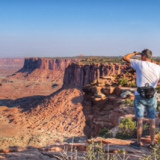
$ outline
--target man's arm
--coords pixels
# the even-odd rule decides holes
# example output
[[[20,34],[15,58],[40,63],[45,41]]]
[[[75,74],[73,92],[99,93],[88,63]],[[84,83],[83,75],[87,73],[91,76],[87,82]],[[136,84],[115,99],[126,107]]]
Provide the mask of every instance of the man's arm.
[[[137,55],[141,55],[141,53],[139,52],[132,52],[134,53],[130,53],[124,56],[122,59],[127,62],[130,63],[132,61],[130,59],[135,56]]]

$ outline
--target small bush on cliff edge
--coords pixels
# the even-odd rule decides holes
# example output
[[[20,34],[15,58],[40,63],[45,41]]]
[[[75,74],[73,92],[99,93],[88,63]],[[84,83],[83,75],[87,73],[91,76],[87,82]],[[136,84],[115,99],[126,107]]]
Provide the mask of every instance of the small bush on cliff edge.
[[[128,85],[131,87],[137,87],[137,85],[135,81],[133,81]]]
[[[85,158],[83,159],[86,160],[120,160],[118,159],[122,160],[126,160],[130,157],[128,155],[127,157],[127,152],[123,150],[121,150],[119,149],[117,154],[110,154],[109,151],[109,145],[108,148],[108,153],[106,153],[106,151],[103,147],[103,143],[101,142],[97,143],[96,144],[93,140],[90,145],[87,148],[87,154]]]
[[[134,105],[134,101],[131,99],[125,99],[124,103],[125,105],[129,105],[131,107],[135,106]]]
[[[128,80],[123,78],[122,78],[118,80],[118,85],[125,86],[127,86],[128,82]]]
[[[91,143],[87,148],[87,157],[86,155],[85,160],[95,160],[100,159],[98,160],[103,160],[107,159],[107,156],[104,149],[103,150],[103,146],[102,142],[100,143],[95,143],[93,140]]]
[[[116,136],[116,138],[124,139],[128,139],[133,137],[134,134],[135,136],[136,130],[136,122],[135,122],[130,118],[126,118],[122,120],[119,125],[119,130]]]

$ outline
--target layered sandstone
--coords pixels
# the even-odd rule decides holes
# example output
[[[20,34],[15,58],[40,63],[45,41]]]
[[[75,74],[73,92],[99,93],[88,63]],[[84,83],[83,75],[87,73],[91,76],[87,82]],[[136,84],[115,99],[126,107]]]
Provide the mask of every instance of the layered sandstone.
[[[64,59],[56,58],[58,59],[50,58],[25,58],[24,65],[22,69],[19,71],[28,71],[38,69],[36,68],[50,70],[55,71],[57,70],[64,71],[71,62],[72,64],[73,60],[71,59]]]
[[[73,63],[67,67],[65,71],[65,74],[63,82],[63,86],[66,87],[77,87],[82,88],[86,85],[92,83],[96,81],[101,77],[107,77],[108,79],[108,81],[112,81],[112,77],[119,75],[123,73],[130,68],[128,65],[116,64],[105,64],[107,65],[100,64],[82,65],[77,64]],[[111,77],[108,77],[109,76]]]
[[[51,81],[53,80],[58,81],[62,83],[64,75],[65,70],[68,66],[70,64],[73,62],[77,61],[76,59],[72,59],[58,58],[25,58],[24,62],[24,66],[17,72],[10,77],[13,78],[18,78],[32,80],[41,80],[45,81],[47,80]]]
[[[95,137],[99,135],[100,131],[104,130],[105,129],[111,129],[115,127],[119,124],[119,118],[128,114],[133,114],[134,112],[133,107],[127,106],[124,105],[124,102],[125,98],[127,99],[127,98],[132,99],[134,98],[134,88],[122,87],[118,86],[118,84],[113,86],[108,84],[108,82],[103,79],[98,79],[100,80],[95,83],[89,84],[83,87],[84,94],[82,103],[83,107],[84,114],[86,118],[85,134],[89,137]],[[127,97],[123,98],[121,96],[122,92],[124,95],[125,91],[127,93],[126,96]]]

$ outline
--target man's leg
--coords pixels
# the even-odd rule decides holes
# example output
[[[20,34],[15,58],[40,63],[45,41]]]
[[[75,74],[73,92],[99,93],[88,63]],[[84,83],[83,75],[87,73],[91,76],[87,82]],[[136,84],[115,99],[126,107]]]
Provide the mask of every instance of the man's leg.
[[[149,120],[150,126],[150,133],[151,141],[151,145],[154,145],[155,143],[154,138],[155,140],[155,119],[151,119]]]
[[[141,142],[141,138],[143,130],[143,119],[142,118],[138,118],[137,121],[137,143],[140,144]]]
[[[130,146],[134,148],[139,149],[141,148],[141,138],[143,130],[143,123],[144,111],[145,107],[144,109],[145,106],[141,103],[140,102],[141,98],[140,95],[136,95],[135,97],[134,104],[135,111],[135,115],[137,119],[137,141],[132,143],[130,143]]]
[[[155,130],[156,126],[155,121],[156,115],[157,101],[156,94],[153,98],[148,101],[148,106],[146,107],[149,121],[150,127],[150,131],[151,145],[155,146],[153,145],[155,145],[155,140],[154,142],[155,136]]]

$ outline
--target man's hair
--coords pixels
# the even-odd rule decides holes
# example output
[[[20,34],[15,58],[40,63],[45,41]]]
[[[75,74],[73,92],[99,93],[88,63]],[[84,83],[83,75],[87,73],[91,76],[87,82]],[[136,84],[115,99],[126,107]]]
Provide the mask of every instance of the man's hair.
[[[147,58],[151,59],[152,57],[152,51],[148,49],[144,49],[141,53],[141,54],[146,56]]]

